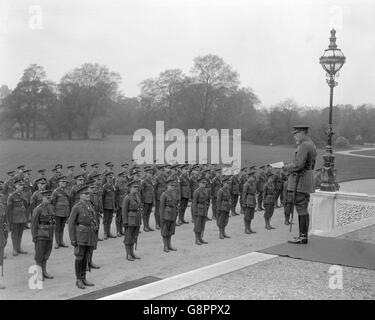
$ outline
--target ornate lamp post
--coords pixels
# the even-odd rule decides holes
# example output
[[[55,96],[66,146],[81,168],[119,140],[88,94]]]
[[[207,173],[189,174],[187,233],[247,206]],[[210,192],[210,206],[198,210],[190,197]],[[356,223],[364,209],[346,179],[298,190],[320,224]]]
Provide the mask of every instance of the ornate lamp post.
[[[342,67],[346,59],[341,50],[336,46],[336,32],[333,28],[331,31],[330,43],[328,47],[325,51],[322,57],[320,57],[319,61],[326,73],[328,86],[330,87],[329,123],[327,134],[328,138],[328,143],[326,147],[326,152],[323,157],[324,161],[322,176],[322,181],[320,190],[325,191],[337,191],[339,187],[336,180],[336,175],[334,163],[334,158],[332,147],[332,137],[334,133],[332,129],[332,120],[333,98],[333,88],[338,84],[334,78],[338,76],[338,72]]]

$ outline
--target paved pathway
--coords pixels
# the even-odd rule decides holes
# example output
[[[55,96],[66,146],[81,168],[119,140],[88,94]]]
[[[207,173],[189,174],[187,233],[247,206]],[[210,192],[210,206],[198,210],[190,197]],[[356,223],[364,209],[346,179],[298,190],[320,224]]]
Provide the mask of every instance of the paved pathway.
[[[339,154],[344,155],[358,157],[370,158],[375,159],[375,156],[370,155],[366,155],[356,154],[352,152],[358,152],[371,150],[375,150],[375,148],[361,148],[359,149],[350,150],[340,151],[336,151],[335,154]]]

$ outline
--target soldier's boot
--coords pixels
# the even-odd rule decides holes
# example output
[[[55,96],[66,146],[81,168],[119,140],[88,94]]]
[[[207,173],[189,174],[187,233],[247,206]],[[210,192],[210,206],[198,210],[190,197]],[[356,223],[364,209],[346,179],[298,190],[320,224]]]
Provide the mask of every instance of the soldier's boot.
[[[85,289],[85,286],[82,281],[81,264],[84,262],[80,259],[76,259],[75,261],[75,265],[76,281],[76,286],[81,289]]]
[[[251,234],[251,232],[249,228],[249,222],[247,221],[245,221],[245,234]]]
[[[195,233],[195,244],[200,245],[202,244],[200,241],[199,233]]]
[[[270,230],[271,230],[270,226],[269,225],[269,219],[267,218],[265,218],[265,229]]]
[[[150,231],[154,231],[154,229],[150,227],[150,223],[149,225],[150,221],[150,216],[149,214],[146,218],[147,226],[149,230]]]
[[[108,232],[107,234],[108,230],[107,224],[103,224],[104,234],[104,238],[102,239],[107,240],[108,238]]]
[[[231,236],[227,235],[225,231],[225,226],[223,229],[223,234],[224,238],[231,238]]]
[[[203,239],[203,230],[200,234],[200,239],[199,239],[202,244],[208,244],[208,242],[204,240]]]
[[[155,220],[155,229],[160,230],[160,217],[154,214]]]
[[[256,233],[256,231],[252,230],[251,227],[251,220],[248,222],[248,226],[251,233]]]
[[[168,254],[169,250],[168,245],[168,241],[167,237],[163,237],[164,251],[165,252],[167,252]]]
[[[147,219],[146,221],[147,217],[145,216],[142,217],[144,228],[142,229],[146,232],[149,232],[150,231],[147,224]]]
[[[116,229],[117,237],[122,237],[121,229],[121,225],[120,222],[116,221],[115,223],[116,225]]]
[[[89,262],[89,258],[91,257],[88,257],[88,260],[82,260],[82,278],[81,276],[82,281],[85,286],[94,286],[94,284],[90,282],[86,279],[86,266]]]
[[[223,230],[223,228],[219,228],[219,239],[224,239]]]
[[[136,255],[135,255],[134,251],[135,247],[135,244],[134,244],[130,246],[130,253],[134,260],[135,259],[140,259],[140,257]]]
[[[285,219],[283,220],[285,220],[284,223],[286,225],[290,225],[289,219],[290,221],[289,214],[285,213],[284,214]]]
[[[37,277],[38,281],[44,281],[43,272],[43,264],[37,264]]]
[[[129,245],[125,245],[126,253],[126,259],[130,261],[134,261],[133,257],[132,257],[131,253],[130,249],[131,250]]]
[[[169,249],[171,251],[177,251],[177,249],[173,247],[172,248],[171,241],[171,237],[170,235],[167,239],[168,250]]]
[[[53,279],[54,277],[47,272],[46,267],[47,263],[45,260],[42,265],[42,269],[43,277],[46,279]]]

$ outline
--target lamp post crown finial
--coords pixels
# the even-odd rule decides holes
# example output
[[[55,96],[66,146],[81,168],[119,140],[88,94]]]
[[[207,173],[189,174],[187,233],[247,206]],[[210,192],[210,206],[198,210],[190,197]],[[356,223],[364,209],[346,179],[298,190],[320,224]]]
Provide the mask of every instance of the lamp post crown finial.
[[[336,31],[334,28],[331,30],[331,34],[329,47],[330,49],[333,48],[337,48],[336,39]]]

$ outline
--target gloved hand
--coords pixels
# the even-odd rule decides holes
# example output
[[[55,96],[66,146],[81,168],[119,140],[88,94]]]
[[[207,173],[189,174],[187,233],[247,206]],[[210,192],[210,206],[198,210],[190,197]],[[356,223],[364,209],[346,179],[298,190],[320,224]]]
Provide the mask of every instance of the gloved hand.
[[[36,243],[36,238],[33,238],[32,241],[34,243]]]
[[[71,245],[74,247],[76,247],[78,245],[77,242],[78,241],[71,241]]]

